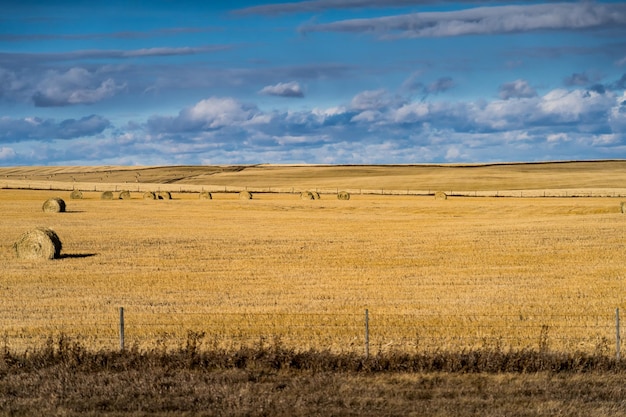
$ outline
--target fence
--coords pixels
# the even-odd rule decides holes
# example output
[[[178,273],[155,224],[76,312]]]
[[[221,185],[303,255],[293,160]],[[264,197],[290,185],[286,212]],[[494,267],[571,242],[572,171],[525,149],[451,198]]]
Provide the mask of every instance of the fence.
[[[142,349],[170,349],[184,346],[192,336],[196,341],[201,340],[205,348],[215,347],[230,349],[262,343],[276,343],[302,350],[314,349],[341,352],[362,352],[367,356],[372,352],[398,351],[413,352],[440,351],[458,351],[481,348],[510,349],[531,349],[540,351],[581,352],[620,358],[621,334],[619,309],[598,315],[575,316],[565,315],[522,316],[518,314],[506,316],[485,315],[379,314],[370,310],[353,314],[295,313],[219,313],[141,312],[126,308],[104,315],[59,316],[54,314],[27,318],[28,325],[20,325],[16,319],[2,320],[4,347],[17,350],[27,350],[43,344],[50,338],[61,335],[76,339],[89,348],[111,350],[132,347]]]
[[[444,190],[436,188],[412,189],[387,189],[383,188],[373,189],[342,187],[315,187],[311,188],[301,187],[273,187],[213,185],[142,183],[138,182],[120,183],[74,182],[47,181],[9,180],[0,181],[0,189],[24,189],[70,191],[77,190],[88,192],[120,191],[124,190],[132,192],[165,191],[183,193],[198,193],[202,192],[225,193],[236,193],[244,191],[255,193],[267,193],[298,194],[305,191],[315,191],[321,194],[337,194],[340,190],[356,195],[384,195],[427,196],[434,195],[437,191],[444,192],[447,196],[458,197],[517,197],[521,198],[554,197],[560,198],[579,197],[612,197],[619,198],[626,197],[626,188],[576,189],[499,190]]]

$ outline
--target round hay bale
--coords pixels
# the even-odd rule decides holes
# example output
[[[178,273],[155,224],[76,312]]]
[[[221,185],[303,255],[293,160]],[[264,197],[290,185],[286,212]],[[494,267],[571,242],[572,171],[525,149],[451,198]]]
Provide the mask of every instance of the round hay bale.
[[[22,259],[52,259],[59,258],[62,247],[62,244],[57,234],[51,229],[42,227],[27,232],[21,235],[19,239],[13,245],[17,258]]]
[[[303,200],[314,200],[314,197],[312,193],[308,191],[305,191],[300,194],[300,198]]]
[[[319,193],[315,191],[312,191],[310,192],[315,200],[319,200],[320,198],[320,197]]]
[[[113,198],[113,192],[109,191],[106,191],[101,194],[101,199],[104,200],[112,200]]]
[[[349,193],[345,191],[342,191],[337,194],[337,198],[340,200],[348,200],[350,199],[350,195]]]
[[[245,200],[249,200],[253,198],[253,196],[250,192],[246,191],[243,191],[239,193],[239,199]]]
[[[45,212],[51,212],[56,213],[61,212],[65,212],[66,208],[66,206],[65,202],[61,198],[55,197],[49,199],[45,201],[41,209]]]
[[[212,194],[209,192],[201,192],[199,196],[199,199],[206,199],[211,200],[212,198]]]
[[[158,191],[157,198],[160,200],[171,200],[171,193],[167,191],[160,191],[159,193]]]
[[[131,199],[131,195],[130,191],[126,190],[122,190],[124,191],[121,191],[118,198],[121,199],[125,200],[127,199]]]
[[[448,196],[447,195],[446,193],[441,191],[437,191],[434,196],[436,200],[446,200]]]
[[[621,202],[620,206],[621,210],[621,213],[626,213],[626,202]]]
[[[156,198],[156,196],[154,192],[146,191],[148,192],[144,192],[143,197],[143,199],[148,199],[155,200]]]
[[[70,195],[70,199],[82,199],[83,197],[83,193],[79,190],[73,190],[71,194]]]

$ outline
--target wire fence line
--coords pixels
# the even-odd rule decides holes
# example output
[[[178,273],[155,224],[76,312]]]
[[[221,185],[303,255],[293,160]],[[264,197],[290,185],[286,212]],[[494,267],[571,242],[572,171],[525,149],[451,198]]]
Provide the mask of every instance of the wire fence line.
[[[369,352],[402,351],[408,352],[447,351],[460,351],[479,348],[551,350],[561,352],[581,352],[620,357],[621,333],[618,309],[601,314],[578,315],[558,314],[526,315],[515,314],[505,315],[472,314],[462,315],[377,313],[369,310],[357,313],[281,313],[165,312],[144,311],[121,307],[116,311],[110,311],[105,314],[32,314],[24,318],[8,317],[0,320],[3,329],[2,338],[5,348],[25,350],[41,345],[51,338],[64,336],[75,339],[94,349],[123,349],[131,347],[142,349],[168,349],[179,348],[189,342],[190,337],[201,340],[206,348],[216,347],[230,349],[266,343],[280,343],[293,348],[305,350],[312,349],[338,351]]]
[[[426,187],[422,189],[401,189],[338,187],[318,187],[252,186],[177,184],[147,183],[136,182],[116,183],[44,181],[12,180],[4,180],[0,185],[1,189],[29,189],[33,190],[78,191],[86,192],[125,191],[142,193],[147,192],[159,192],[163,191],[183,193],[199,193],[203,192],[222,193],[237,193],[245,191],[253,193],[297,194],[308,191],[314,191],[320,194],[336,194],[343,191],[356,195],[432,196],[439,192],[451,197],[510,197],[527,198],[547,197],[560,198],[583,197],[606,197],[621,198],[626,197],[626,188],[598,188],[591,189],[585,188],[565,189],[489,190],[450,190],[433,187]]]

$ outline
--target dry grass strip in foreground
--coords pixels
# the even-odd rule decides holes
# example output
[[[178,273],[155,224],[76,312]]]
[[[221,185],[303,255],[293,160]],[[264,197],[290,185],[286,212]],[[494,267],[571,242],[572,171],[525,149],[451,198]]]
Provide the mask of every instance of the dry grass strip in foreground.
[[[321,415],[349,416],[442,415],[469,416],[626,416],[625,363],[584,354],[568,355],[531,351],[506,352],[491,350],[421,355],[382,354],[368,358],[350,353],[336,355],[328,351],[298,352],[282,347],[279,342],[229,352],[218,350],[201,352],[196,349],[197,335],[190,335],[186,345],[177,351],[169,352],[150,351],[93,352],[66,338],[51,340],[44,349],[18,354],[5,350],[0,357],[0,416],[46,415],[51,416],[296,416]]]

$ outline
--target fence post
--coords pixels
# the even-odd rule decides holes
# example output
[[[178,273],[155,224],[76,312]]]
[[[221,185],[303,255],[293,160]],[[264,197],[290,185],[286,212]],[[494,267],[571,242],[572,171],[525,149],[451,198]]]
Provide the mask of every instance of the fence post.
[[[120,306],[119,311],[119,325],[120,345],[120,350],[124,352],[124,308]]]
[[[617,308],[616,311],[616,360],[619,361],[620,359],[620,347],[621,343],[620,336],[620,323],[619,308]]]
[[[368,309],[365,309],[365,353],[366,359],[369,358],[369,318]]]

